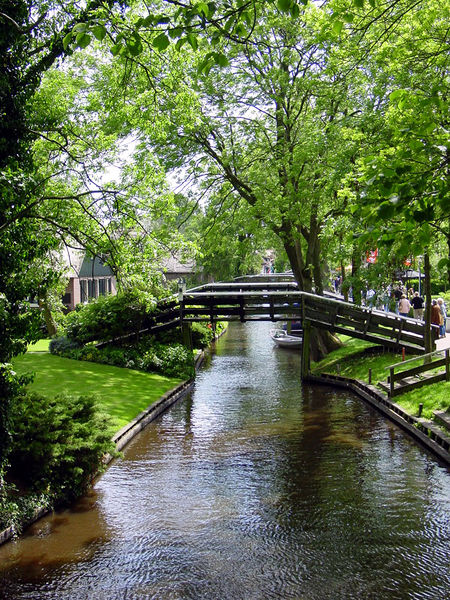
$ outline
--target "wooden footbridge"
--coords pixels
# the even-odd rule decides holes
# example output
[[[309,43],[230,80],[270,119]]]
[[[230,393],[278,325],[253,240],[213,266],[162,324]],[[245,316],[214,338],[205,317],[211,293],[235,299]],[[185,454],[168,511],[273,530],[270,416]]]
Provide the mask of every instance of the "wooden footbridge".
[[[424,336],[426,327],[423,322],[349,303],[332,294],[321,296],[300,291],[295,281],[257,281],[253,280],[228,283],[211,283],[188,290],[180,289],[178,296],[161,301],[156,312],[149,316],[146,332],[150,333],[195,322],[239,321],[243,322],[256,321],[301,321],[304,331],[304,345],[306,344],[310,326],[369,341],[389,348],[422,354],[425,350]]]

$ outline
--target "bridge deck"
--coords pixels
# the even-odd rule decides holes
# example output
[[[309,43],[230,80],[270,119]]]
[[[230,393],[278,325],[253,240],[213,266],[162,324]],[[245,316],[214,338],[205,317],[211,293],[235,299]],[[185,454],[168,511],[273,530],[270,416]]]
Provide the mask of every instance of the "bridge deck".
[[[178,304],[173,298],[160,305],[161,312],[153,318],[152,331],[164,329],[183,322],[214,322],[219,320],[234,321],[280,321],[299,320],[310,323],[315,327],[362,339],[388,347],[398,349],[403,347],[411,351],[420,352],[424,351],[425,324],[420,321],[355,305],[344,301],[333,295],[321,296],[299,291],[296,282],[237,282],[232,283],[213,283],[183,292]]]

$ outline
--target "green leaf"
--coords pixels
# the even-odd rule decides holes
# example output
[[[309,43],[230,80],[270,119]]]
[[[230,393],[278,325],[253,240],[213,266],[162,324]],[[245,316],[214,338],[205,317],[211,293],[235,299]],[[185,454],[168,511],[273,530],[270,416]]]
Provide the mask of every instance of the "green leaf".
[[[187,39],[185,38],[179,38],[177,42],[175,47],[178,52],[185,43],[186,43]]]
[[[66,51],[73,38],[73,33],[71,32],[64,37],[63,42],[63,46]]]
[[[332,28],[334,33],[336,33],[338,36],[341,32],[343,27],[343,22],[341,21],[335,21]]]
[[[220,53],[214,53],[213,55],[215,63],[222,67],[224,67],[228,66],[229,62],[227,57],[224,54]]]
[[[277,0],[277,5],[279,9],[283,12],[289,12],[289,11],[291,7],[291,0]]]
[[[295,19],[299,17],[300,13],[300,9],[298,5],[299,4],[294,3],[291,7],[290,11],[291,17]]]
[[[196,9],[200,15],[200,12],[204,17],[208,17],[209,15],[209,5],[204,2],[200,2],[200,3],[196,5]]]
[[[149,15],[143,19],[142,24],[143,26],[148,27],[152,26],[154,22],[154,19],[152,15]]]
[[[376,7],[376,0],[368,0],[371,7],[374,8]]]
[[[402,89],[396,89],[398,90],[394,90],[389,96],[391,101],[393,101],[403,96],[404,92],[404,90]]]
[[[94,36],[97,40],[102,41],[105,37],[107,32],[105,26],[102,25],[98,25],[92,28],[92,32]]]
[[[383,202],[378,208],[377,213],[379,218],[383,219],[387,219],[391,218],[394,215],[395,211],[395,207],[389,202]]]
[[[127,43],[127,48],[131,55],[133,56],[137,56],[142,53],[143,47],[141,42],[142,41],[133,39],[134,40],[128,40]]]
[[[84,33],[79,33],[76,38],[76,42],[78,47],[82,48],[86,48],[90,43],[91,42],[91,38],[88,34]]]
[[[168,32],[170,38],[174,39],[176,38],[180,38],[183,33],[183,29],[179,27],[171,29]]]
[[[437,266],[438,270],[446,269],[450,263],[449,259],[447,258],[443,258],[438,262]]]
[[[73,28],[73,32],[76,33],[85,33],[87,30],[87,24],[85,23],[77,23]]]
[[[363,8],[364,4],[364,0],[353,0],[353,4],[357,7],[359,8]]]
[[[164,51],[170,44],[170,40],[169,39],[165,33],[161,33],[153,40],[152,45],[160,51]]]
[[[343,18],[344,21],[348,23],[352,23],[354,19],[354,15],[351,13],[345,13],[342,18]]]
[[[122,48],[122,45],[120,44],[116,44],[111,47],[110,51],[113,56],[117,56],[120,52]]]
[[[194,51],[196,51],[198,47],[198,43],[196,34],[190,33],[186,36],[186,38],[188,42],[191,46]]]

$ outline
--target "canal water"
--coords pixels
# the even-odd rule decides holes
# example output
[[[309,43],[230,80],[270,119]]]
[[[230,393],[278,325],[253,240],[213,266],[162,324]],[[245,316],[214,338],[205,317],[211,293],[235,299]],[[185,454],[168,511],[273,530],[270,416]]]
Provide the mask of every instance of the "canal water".
[[[122,459],[115,461],[89,494],[68,511],[58,513],[36,523],[24,538],[0,547],[0,599],[96,600],[135,599],[255,600],[270,599],[333,600],[444,599],[450,597],[448,520],[450,513],[450,479],[448,471],[409,438],[350,392],[319,386],[300,386],[298,353],[273,347],[269,334],[269,323],[232,325],[197,378],[194,392],[149,426],[127,448]]]

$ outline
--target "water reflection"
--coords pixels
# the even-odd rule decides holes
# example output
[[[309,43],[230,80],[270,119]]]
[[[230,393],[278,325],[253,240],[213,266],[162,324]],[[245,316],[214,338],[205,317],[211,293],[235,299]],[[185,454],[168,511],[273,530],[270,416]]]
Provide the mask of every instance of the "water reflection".
[[[170,410],[131,443],[122,460],[115,462],[75,510],[40,521],[28,537],[0,548],[2,571],[1,598],[71,598],[240,599],[283,598],[322,599],[389,599],[418,598],[441,599],[449,596],[448,555],[449,478],[447,472],[398,430],[350,394],[327,387],[300,387],[298,354],[273,347],[268,336],[269,324],[235,325],[220,342],[209,366],[199,374],[193,395]]]

